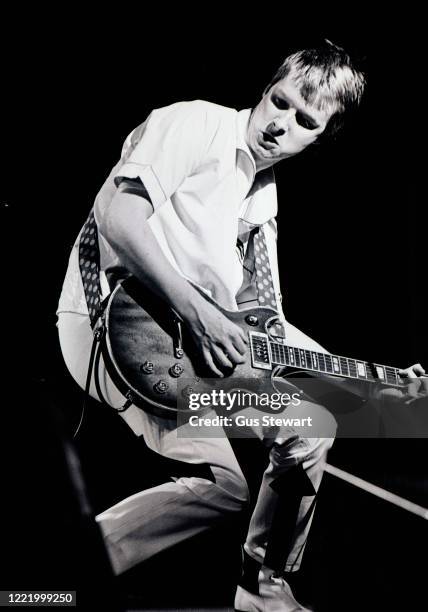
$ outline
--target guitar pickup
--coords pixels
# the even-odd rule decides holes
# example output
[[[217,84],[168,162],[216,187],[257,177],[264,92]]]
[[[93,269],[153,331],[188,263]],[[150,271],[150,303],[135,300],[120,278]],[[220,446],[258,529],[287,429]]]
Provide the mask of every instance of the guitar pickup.
[[[271,362],[272,360],[268,335],[260,332],[250,332],[250,344],[252,365],[255,368],[272,370]]]

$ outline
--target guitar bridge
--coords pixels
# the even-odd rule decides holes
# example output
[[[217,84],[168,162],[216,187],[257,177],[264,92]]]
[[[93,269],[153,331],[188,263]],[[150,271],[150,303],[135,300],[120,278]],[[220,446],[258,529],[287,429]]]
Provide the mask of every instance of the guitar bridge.
[[[249,333],[252,364],[253,368],[266,369],[271,370],[272,368],[271,361],[272,363],[272,358],[270,350],[269,338],[267,334],[253,331]]]
[[[175,358],[180,359],[183,357],[184,353],[182,346],[182,334],[181,321],[179,317],[175,315],[174,319],[174,323],[175,327],[173,341],[174,354]]]

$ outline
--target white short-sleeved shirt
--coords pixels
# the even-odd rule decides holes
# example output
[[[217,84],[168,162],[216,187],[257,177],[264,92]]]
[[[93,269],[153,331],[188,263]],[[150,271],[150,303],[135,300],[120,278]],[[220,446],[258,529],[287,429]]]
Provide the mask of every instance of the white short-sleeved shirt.
[[[255,163],[245,139],[251,109],[239,111],[200,100],[183,102],[154,110],[145,121],[129,135],[124,144],[120,160],[112,170],[97,196],[94,204],[95,220],[99,223],[123,178],[140,178],[149,194],[154,210],[148,222],[164,253],[177,272],[200,287],[225,308],[237,310],[235,296],[242,283],[242,265],[236,245],[240,226],[263,224],[270,258],[277,303],[281,303],[276,246],[276,228],[277,198],[274,176],[271,168],[256,174]],[[57,312],[74,312],[88,315],[78,262],[78,237],[71,253]],[[101,281],[103,299],[111,291],[106,274],[122,267],[114,248],[100,235]]]

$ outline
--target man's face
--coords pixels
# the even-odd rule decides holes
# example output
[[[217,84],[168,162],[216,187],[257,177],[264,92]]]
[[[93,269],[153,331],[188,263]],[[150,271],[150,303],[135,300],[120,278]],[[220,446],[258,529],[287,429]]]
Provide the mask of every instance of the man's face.
[[[333,111],[319,110],[314,106],[306,103],[290,74],[283,79],[279,81],[268,91],[264,94],[261,100],[251,115],[247,131],[247,143],[254,157],[257,170],[265,168],[283,159],[296,155],[314,142],[325,129]]]

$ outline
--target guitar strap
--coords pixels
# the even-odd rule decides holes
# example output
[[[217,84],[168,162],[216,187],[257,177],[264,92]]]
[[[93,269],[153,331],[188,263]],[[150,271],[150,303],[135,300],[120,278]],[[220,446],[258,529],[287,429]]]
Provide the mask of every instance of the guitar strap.
[[[99,363],[102,352],[104,357],[106,367],[110,367],[107,357],[108,351],[105,351],[105,328],[97,325],[108,300],[108,296],[102,303],[100,276],[100,254],[98,238],[98,230],[92,208],[82,230],[79,242],[79,265],[90,322],[94,335],[88,369],[82,415],[89,395],[90,382],[93,374],[97,393],[101,402],[107,403],[102,392],[99,380]],[[118,412],[124,412],[132,403],[132,398],[126,393],[126,400],[123,407],[114,409]],[[108,370],[112,378],[116,368],[112,367]]]
[[[77,436],[82,423],[87,403],[92,375],[94,373],[96,388],[100,401],[105,402],[99,383],[98,372],[99,361],[101,352],[101,345],[103,338],[103,329],[96,326],[103,309],[101,298],[100,269],[100,255],[98,239],[98,232],[93,210],[92,208],[82,230],[79,241],[79,266],[91,327],[94,333],[89,362],[85,388],[81,418],[73,437]]]
[[[93,330],[101,311],[101,296],[100,273],[100,256],[97,226],[95,220],[93,208],[91,210],[82,230],[79,242],[79,265],[90,321],[91,327]]]

